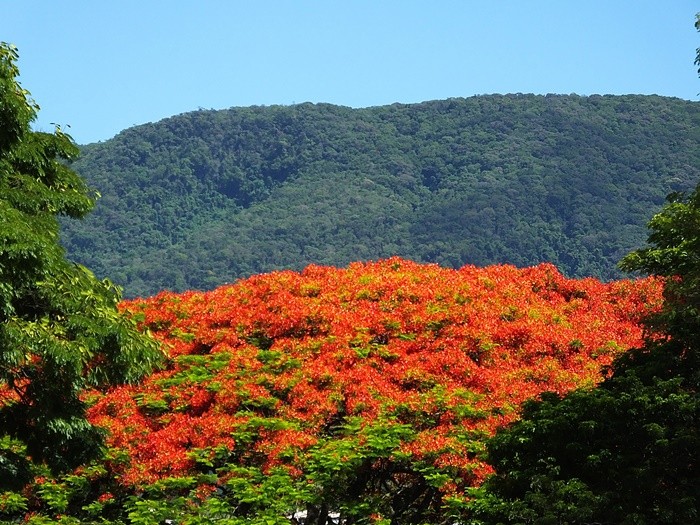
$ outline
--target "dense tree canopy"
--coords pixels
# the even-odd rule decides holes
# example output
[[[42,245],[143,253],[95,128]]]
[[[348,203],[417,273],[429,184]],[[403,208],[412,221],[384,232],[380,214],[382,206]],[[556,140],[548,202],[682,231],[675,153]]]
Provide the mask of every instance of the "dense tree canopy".
[[[620,258],[645,241],[645,225],[670,192],[691,189],[700,177],[700,103],[654,96],[573,96],[496,95],[359,109],[320,104],[240,108],[221,111],[199,111],[128,129],[108,142],[86,146],[73,167],[103,194],[94,213],[84,221],[67,224],[63,239],[71,257],[124,286],[127,295],[150,295],[162,290],[209,289],[244,276],[285,268],[300,269],[311,263],[337,266],[396,255],[449,267],[510,262],[520,267],[550,261],[569,276],[622,277],[615,267]]]
[[[164,293],[123,304],[162,341],[170,358],[167,367],[140,384],[90,394],[89,420],[109,431],[107,459],[59,477],[42,477],[4,504],[0,493],[0,516],[55,518],[59,515],[82,522],[152,524],[169,518],[188,525],[290,525],[290,515],[306,513],[308,525],[330,525],[329,516],[341,517],[344,524],[438,524],[469,523],[465,492],[481,482],[491,469],[484,461],[484,441],[496,428],[518,417],[519,404],[545,390],[561,392],[600,381],[602,368],[627,347],[641,343],[640,317],[660,303],[660,283],[653,279],[605,283],[564,278],[551,264],[524,269],[508,266],[450,269],[393,258],[373,263],[355,263],[346,268],[310,266],[302,272],[285,271],[259,275],[207,292]]]
[[[33,132],[30,127],[38,108],[18,82],[17,50],[8,44],[0,44],[0,489],[23,483],[32,468],[44,464],[56,471],[72,467],[94,456],[100,449],[102,434],[85,419],[85,406],[79,395],[85,387],[135,380],[151,369],[160,354],[155,342],[135,329],[135,324],[116,310],[121,295],[110,282],[97,280],[87,269],[69,262],[59,242],[58,215],[81,217],[94,207],[94,197],[80,177],[65,165],[78,154],[78,149],[69,136],[58,129],[53,133]]]

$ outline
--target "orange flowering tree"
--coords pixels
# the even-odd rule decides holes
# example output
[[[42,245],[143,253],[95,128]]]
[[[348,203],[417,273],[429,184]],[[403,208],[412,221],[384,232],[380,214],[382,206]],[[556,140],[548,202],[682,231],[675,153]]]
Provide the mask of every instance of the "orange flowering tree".
[[[307,523],[327,523],[331,518],[348,523],[449,523],[464,512],[469,488],[478,486],[492,470],[485,460],[485,440],[499,428],[518,418],[522,403],[546,391],[561,393],[599,383],[615,356],[643,341],[639,319],[661,304],[661,284],[655,279],[602,283],[593,279],[570,280],[548,264],[522,270],[508,265],[454,270],[394,258],[374,263],[352,264],[346,269],[312,266],[300,273],[288,271],[255,276],[209,292],[163,293],[151,298],[123,303],[123,309],[156,335],[169,357],[169,365],[140,385],[87,394],[90,421],[108,432],[106,458],[65,476],[38,478],[22,492],[0,495],[0,516],[37,520],[155,523],[169,518],[181,523],[286,523],[303,516]]]

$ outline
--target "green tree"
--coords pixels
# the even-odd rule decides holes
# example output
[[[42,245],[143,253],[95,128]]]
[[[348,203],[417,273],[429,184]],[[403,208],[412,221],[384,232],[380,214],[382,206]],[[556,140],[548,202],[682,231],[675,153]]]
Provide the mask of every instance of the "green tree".
[[[618,363],[614,377],[598,388],[590,391],[577,391],[563,398],[552,394],[528,405],[520,422],[497,434],[488,445],[489,457],[497,473],[486,482],[474,505],[477,514],[485,524],[585,524],[589,523],[632,524],[697,524],[699,487],[698,466],[700,404],[697,394],[697,385],[681,377],[664,379],[662,373],[647,375],[637,369],[661,371],[664,359],[640,354],[626,364]]]
[[[700,75],[700,47],[696,49],[696,54],[695,65],[699,66],[698,71],[698,75]],[[700,31],[700,13],[696,13],[696,19],[695,26],[698,31]]]
[[[152,339],[136,330],[135,323],[117,311],[120,291],[107,280],[100,281],[88,270],[67,260],[59,241],[58,215],[80,218],[92,209],[96,197],[65,163],[77,155],[78,150],[70,136],[58,129],[53,133],[33,132],[30,127],[39,109],[18,81],[17,52],[13,46],[0,42],[0,489],[21,485],[34,469],[44,465],[55,472],[78,465],[100,452],[102,433],[85,419],[85,404],[80,395],[85,388],[138,380],[158,363],[162,354]]]

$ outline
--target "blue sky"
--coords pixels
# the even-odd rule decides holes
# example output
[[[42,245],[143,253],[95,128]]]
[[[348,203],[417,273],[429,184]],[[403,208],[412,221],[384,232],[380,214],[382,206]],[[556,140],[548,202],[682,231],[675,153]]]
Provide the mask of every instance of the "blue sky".
[[[687,0],[281,0],[14,0],[4,0],[0,17],[0,40],[19,46],[21,81],[42,108],[35,128],[49,130],[58,122],[81,144],[108,139],[127,127],[202,108],[323,102],[359,107],[496,93],[656,94],[698,101],[700,82],[693,62],[700,38],[693,25],[700,3]]]

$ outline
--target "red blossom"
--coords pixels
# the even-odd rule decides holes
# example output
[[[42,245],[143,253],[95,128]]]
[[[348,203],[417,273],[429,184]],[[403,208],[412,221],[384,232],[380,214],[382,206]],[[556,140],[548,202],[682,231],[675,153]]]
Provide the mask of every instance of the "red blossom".
[[[123,303],[122,308],[141,316],[142,322],[167,346],[171,361],[170,369],[153,375],[140,387],[117,387],[90,408],[90,420],[110,431],[109,446],[131,459],[112,466],[124,484],[145,484],[166,476],[191,475],[199,461],[235,461],[264,468],[281,467],[294,476],[303,476],[303,456],[320,441],[334,434],[350,416],[359,416],[368,424],[386,416],[413,426],[417,436],[396,450],[439,467],[456,469],[468,483],[477,484],[491,471],[463,436],[485,436],[518,417],[519,405],[547,390],[563,393],[581,386],[591,386],[601,380],[601,368],[626,349],[642,344],[641,317],[661,304],[661,284],[653,279],[604,283],[591,279],[566,279],[550,264],[524,269],[504,265],[481,268],[467,266],[455,271],[394,258],[372,263],[354,263],[345,269],[311,266],[300,273],[288,271],[256,276],[209,292],[162,293],[154,297]],[[442,490],[457,493],[466,487],[452,484]]]

